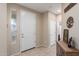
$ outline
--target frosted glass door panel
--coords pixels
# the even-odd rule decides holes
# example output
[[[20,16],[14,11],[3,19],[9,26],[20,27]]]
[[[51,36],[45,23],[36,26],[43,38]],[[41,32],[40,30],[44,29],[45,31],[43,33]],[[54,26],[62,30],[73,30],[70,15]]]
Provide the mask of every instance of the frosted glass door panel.
[[[12,43],[16,43],[17,34],[16,31],[16,9],[13,9],[11,12],[11,36],[12,40],[11,38]]]

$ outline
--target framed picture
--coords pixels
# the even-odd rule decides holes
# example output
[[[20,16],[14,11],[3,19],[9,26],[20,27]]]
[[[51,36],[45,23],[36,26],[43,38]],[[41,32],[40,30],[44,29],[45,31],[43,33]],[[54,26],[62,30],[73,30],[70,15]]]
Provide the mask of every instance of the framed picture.
[[[63,42],[64,40],[67,44],[68,43],[69,31],[68,29],[64,29],[63,36]]]
[[[73,17],[70,16],[67,20],[66,24],[68,28],[72,28],[74,21]]]
[[[64,9],[64,13],[66,13],[68,11],[78,3],[71,3]]]

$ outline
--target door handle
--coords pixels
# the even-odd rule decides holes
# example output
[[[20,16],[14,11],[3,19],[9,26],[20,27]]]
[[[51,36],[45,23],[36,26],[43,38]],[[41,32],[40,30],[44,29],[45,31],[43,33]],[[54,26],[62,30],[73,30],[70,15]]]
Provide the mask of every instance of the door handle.
[[[21,38],[24,38],[24,34],[21,34]]]

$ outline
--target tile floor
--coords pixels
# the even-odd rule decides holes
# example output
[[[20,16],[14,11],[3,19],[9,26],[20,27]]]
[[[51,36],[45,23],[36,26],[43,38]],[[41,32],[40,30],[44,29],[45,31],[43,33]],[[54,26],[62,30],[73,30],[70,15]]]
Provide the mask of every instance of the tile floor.
[[[22,52],[21,56],[56,56],[56,46],[55,46],[48,48],[42,47],[38,48],[34,48],[30,50],[23,52]]]

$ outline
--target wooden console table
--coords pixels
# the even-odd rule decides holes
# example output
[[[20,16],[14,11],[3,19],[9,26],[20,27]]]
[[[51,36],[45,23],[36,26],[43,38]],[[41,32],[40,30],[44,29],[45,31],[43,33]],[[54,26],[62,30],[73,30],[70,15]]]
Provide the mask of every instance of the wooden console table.
[[[77,49],[71,48],[70,49],[64,41],[57,41],[57,45],[56,43],[57,47],[57,56],[79,56],[79,50]]]

